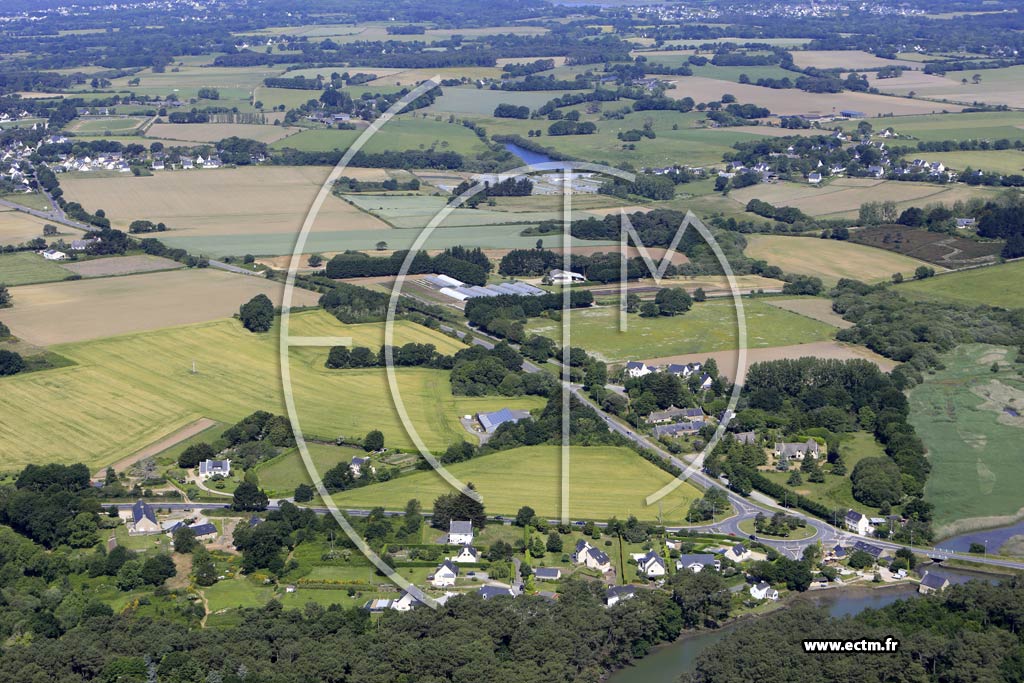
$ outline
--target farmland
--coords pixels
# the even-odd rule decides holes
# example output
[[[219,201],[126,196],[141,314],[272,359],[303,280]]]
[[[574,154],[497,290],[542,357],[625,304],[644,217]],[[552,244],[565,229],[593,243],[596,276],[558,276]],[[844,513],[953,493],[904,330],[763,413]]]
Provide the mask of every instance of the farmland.
[[[679,317],[641,318],[635,314],[628,314],[628,330],[623,333],[617,332],[619,311],[617,307],[607,306],[573,311],[570,317],[573,344],[581,346],[609,362],[692,353],[720,351],[737,348],[738,343],[736,315],[731,298],[697,303],[688,313]],[[835,327],[775,307],[757,299],[748,299],[744,304],[749,348],[770,347],[831,339]],[[561,324],[548,320],[534,319],[527,326],[527,331],[558,339],[561,334]]]
[[[571,449],[569,514],[575,519],[606,519],[612,516],[634,515],[642,519],[657,519],[660,508],[644,506],[644,498],[670,481],[673,477],[626,449],[606,447],[575,447]],[[449,466],[449,471],[462,482],[472,482],[482,496],[489,514],[514,514],[522,504],[532,506],[540,516],[553,517],[560,513],[561,458],[558,446],[533,446],[496,453]],[[383,506],[390,509],[401,509],[409,499],[418,498],[427,508],[438,495],[451,491],[449,486],[436,472],[428,471],[401,477],[392,481],[339,493],[333,497],[339,505],[350,507]],[[692,485],[684,483],[662,501],[661,509],[666,522],[682,522],[690,502],[700,494]]]
[[[954,236],[896,225],[862,228],[851,231],[850,239],[855,242],[896,252],[940,266],[951,268],[995,262],[1002,248],[1002,242],[982,242]]]
[[[5,419],[0,427],[0,456],[9,468],[29,462],[85,462],[92,470],[131,454],[203,416],[228,425],[257,409],[285,414],[279,360],[277,328],[260,336],[246,332],[236,320],[222,320],[50,347],[76,364],[69,367],[4,378],[0,403]],[[383,369],[332,371],[322,367],[328,349],[296,348],[291,351],[291,384],[303,430],[312,437],[334,440],[340,433],[360,437],[373,427],[383,431],[388,446],[409,448],[413,446],[395,411]],[[397,369],[398,385],[412,421],[429,447],[439,449],[460,438],[472,439],[459,423],[459,415],[511,405],[523,408],[539,407],[542,399],[474,398],[452,396],[446,371],[411,368]],[[382,325],[341,325],[320,310],[293,315],[293,334],[349,335],[359,345],[383,342]],[[457,341],[410,323],[398,323],[394,343],[431,341],[443,350],[457,347]],[[236,390],[258,381],[258,389]],[[31,454],[22,448],[27,441],[34,444]]]
[[[289,253],[312,201],[330,170],[326,167],[279,167],[275,166],[159,173],[149,177],[121,178],[67,177],[62,183],[66,196],[87,206],[104,208],[116,227],[124,228],[134,219],[142,217],[155,222],[165,222],[171,229],[160,237],[166,243],[213,255],[256,253]],[[313,229],[316,233],[387,230],[387,225],[331,195],[323,205]],[[271,238],[274,251],[262,251],[248,242],[251,237],[258,246],[260,238]],[[223,239],[237,247],[228,251],[204,248],[212,241],[213,245]]]
[[[794,183],[759,184],[731,192],[729,198],[745,207],[750,199],[756,198],[778,206],[792,206],[812,216],[856,218],[861,204],[874,201],[895,201],[899,209],[935,202],[950,204],[971,195],[982,196],[994,196],[993,191],[982,188],[970,188],[962,186],[943,186],[935,184],[860,178],[837,178],[823,185],[798,184]]]
[[[669,96],[679,98],[690,96],[697,102],[719,100],[723,94],[733,94],[739,102],[755,104],[766,107],[775,115],[808,113],[813,114],[831,114],[836,110],[847,109],[864,112],[867,116],[927,114],[944,111],[960,111],[960,106],[856,92],[845,92],[837,94],[813,93],[790,89],[786,90],[774,89],[747,84],[741,84],[698,76],[684,76],[665,79],[676,83],[676,88],[666,92]]]
[[[142,117],[105,117],[103,118],[84,118],[76,121],[68,127],[71,132],[87,135],[92,134],[103,134],[109,131],[112,134],[128,134],[134,132],[146,121]]]
[[[73,274],[53,261],[49,261],[34,252],[16,252],[18,253],[0,254],[0,282],[11,287],[21,285],[26,285],[64,280]],[[8,313],[5,317],[10,317]]]
[[[887,280],[894,273],[900,272],[909,278],[917,267],[926,263],[909,257],[849,242],[808,237],[795,237],[771,235],[748,235],[745,254],[752,258],[761,259],[788,272],[820,277],[826,285],[833,285],[841,278],[851,278],[870,283]]]
[[[10,210],[4,207],[0,209],[0,246],[21,244],[34,238],[42,236],[43,228],[45,221],[31,216],[20,211]],[[73,232],[70,228],[63,228],[63,233],[66,237]],[[73,231],[75,236],[80,235],[80,231]]]
[[[169,259],[143,254],[98,258],[62,264],[64,268],[85,278],[117,276],[164,270],[172,270],[184,267],[181,263]]]
[[[890,66],[905,66],[911,68],[919,68],[919,65],[909,61],[887,59],[881,58],[867,52],[856,50],[800,50],[792,52],[794,63],[801,67],[813,67],[823,69],[842,69],[857,70],[879,68]]]
[[[985,151],[961,152],[941,153],[941,162],[948,167],[962,171],[968,168],[994,173],[1009,174],[1021,174],[1024,169],[1024,153],[1014,150],[989,150]]]
[[[368,153],[392,150],[398,151],[427,148],[436,145],[439,151],[450,151],[465,155],[472,155],[485,151],[485,146],[471,130],[459,124],[420,118],[408,115],[390,120],[381,133],[370,138],[362,149]],[[317,129],[305,131],[276,142],[271,146],[276,149],[289,148],[307,151],[346,149],[362,134],[362,130]]]
[[[232,315],[237,312],[240,305],[259,293],[264,293],[279,303],[282,289],[279,283],[208,269],[195,270],[175,270],[122,277],[12,287],[14,307],[4,312],[4,319],[15,335],[31,343],[43,346],[207,321]],[[316,293],[296,289],[295,305],[314,304],[317,299]]]
[[[887,128],[891,126],[898,134],[912,136],[917,139],[927,141],[935,141],[973,139],[1024,139],[1024,113],[1012,111],[1005,112],[976,112],[939,114],[920,116],[905,116],[883,122]],[[839,123],[846,130],[856,130],[857,121]]]
[[[1008,308],[1020,308],[1024,299],[1024,262],[1015,262],[978,268],[955,273],[944,274],[938,277],[904,283],[897,288],[898,292],[912,299],[944,301],[969,305],[983,304]]]
[[[852,327],[853,323],[848,322],[832,310],[832,303],[830,299],[826,298],[805,296],[791,299],[773,298],[766,299],[767,303],[792,312],[817,320],[841,329]]]
[[[270,143],[275,142],[299,131],[300,129],[280,126],[253,124],[226,123],[186,124],[156,123],[146,131],[147,137],[194,142],[217,142],[223,139],[234,136]]]
[[[905,74],[899,78],[877,81],[877,86],[882,91],[903,94],[914,91],[917,97],[954,102],[968,103],[983,102],[993,105],[1024,106],[1024,67],[1012,66],[1007,68],[989,69],[978,72],[950,72],[943,76],[918,73]],[[977,84],[972,80],[975,73],[979,73],[981,77]]]
[[[984,525],[984,518],[1016,514],[1022,505],[1020,493],[1022,484],[1019,446],[1024,419],[1012,413],[1024,413],[1024,384],[1011,364],[1017,352],[999,347],[973,344],[961,346],[943,357],[943,367],[910,392],[910,420],[927,446],[932,470],[925,489],[926,499],[934,504],[938,535],[943,536],[943,527],[957,519]],[[992,363],[998,363],[999,372],[991,372]]]

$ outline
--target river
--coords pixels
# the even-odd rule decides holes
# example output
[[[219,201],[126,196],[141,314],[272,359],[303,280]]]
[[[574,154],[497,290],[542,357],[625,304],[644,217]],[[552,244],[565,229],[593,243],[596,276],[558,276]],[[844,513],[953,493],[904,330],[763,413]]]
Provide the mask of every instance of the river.
[[[651,654],[637,662],[632,666],[613,673],[607,683],[674,683],[682,673],[694,672],[696,665],[696,660],[703,650],[716,643],[737,628],[741,628],[745,621],[737,621],[717,630],[700,632],[685,636],[673,643],[658,648]],[[808,592],[803,597],[828,610],[830,616],[839,617],[855,615],[867,609],[879,609],[900,600],[918,596],[916,584],[901,584],[893,586],[875,589],[859,587]],[[929,567],[930,572],[947,577],[951,583],[963,583],[972,579],[996,580],[990,575],[983,575],[946,568]]]
[[[1008,526],[985,530],[973,531],[946,539],[936,544],[938,548],[967,552],[971,543],[979,543],[985,546],[990,553],[996,553],[1002,545],[1015,535],[1024,535],[1024,519],[1015,524]]]
[[[521,159],[525,165],[531,165],[552,162],[556,160],[544,154],[528,150],[514,143],[504,143],[504,148]]]

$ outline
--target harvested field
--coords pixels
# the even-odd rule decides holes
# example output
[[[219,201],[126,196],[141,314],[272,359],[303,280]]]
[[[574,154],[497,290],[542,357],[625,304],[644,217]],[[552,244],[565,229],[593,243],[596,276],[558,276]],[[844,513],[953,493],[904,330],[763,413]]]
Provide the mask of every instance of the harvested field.
[[[259,278],[208,269],[170,271],[118,278],[109,278],[11,288],[15,306],[4,313],[4,321],[18,337],[40,346],[79,341],[207,321],[232,316],[241,305],[260,292],[266,294],[277,304],[281,303],[282,285]],[[315,292],[296,289],[294,306],[311,305],[319,299]]]
[[[974,265],[981,265],[996,262],[1003,246],[1003,242],[982,242],[898,225],[851,229],[850,237],[851,241],[896,252],[937,265],[953,269]]]
[[[46,222],[23,212],[0,206],[0,246],[9,245],[17,245],[42,236],[43,228]],[[76,237],[82,233],[66,227],[59,227],[63,235],[70,236],[73,232]]]
[[[871,117],[881,114],[905,115],[934,113],[944,111],[960,111],[962,107],[955,105],[889,97],[867,93],[845,92],[836,94],[813,93],[792,89],[773,89],[695,76],[685,77],[672,77],[665,79],[676,83],[676,88],[665,93],[674,98],[690,97],[699,102],[719,100],[724,93],[734,94],[739,102],[755,104],[766,107],[774,114],[831,114],[835,111],[847,109],[860,111]]]
[[[142,254],[144,255],[120,256],[65,263],[63,267],[86,278],[127,275],[148,272],[184,268],[183,264],[170,259]]]
[[[763,348],[751,348],[747,350],[747,364],[805,357],[846,360],[859,358],[869,360],[886,372],[895,367],[896,363],[875,353],[864,347],[833,341],[819,341],[801,344]],[[738,361],[738,352],[734,350],[686,354],[644,359],[648,364],[659,365],[674,363],[682,363],[702,362],[708,358],[714,358],[722,374],[731,377],[735,374]],[[741,374],[738,381],[743,383],[746,374],[745,369]]]
[[[62,181],[65,196],[86,206],[103,206],[116,227],[124,228],[133,220],[141,217],[166,224],[171,229],[160,237],[175,240],[175,246],[193,246],[186,238],[209,238],[281,235],[288,246],[277,253],[289,251],[317,192],[330,171],[328,167],[297,167],[269,166],[226,169],[158,173],[150,177],[126,178],[65,177]],[[313,231],[388,230],[386,223],[336,197],[329,196],[320,211]],[[271,253],[245,248],[244,242],[236,253]],[[199,240],[199,253],[205,253]]]
[[[916,97],[965,103],[983,102],[992,105],[1005,105],[1016,108],[1024,107],[1024,66],[1013,66],[1004,68],[976,71],[950,71],[945,76],[923,74],[915,72],[903,74],[900,78],[875,80],[871,84],[883,91],[904,95],[912,90],[916,93]],[[972,81],[974,73],[980,74],[981,78],[977,84]],[[963,79],[967,79],[968,83],[962,83]]]
[[[871,201],[893,201],[919,205],[942,198],[946,188],[939,185],[927,183],[916,183],[863,178],[837,178],[822,185],[815,185],[791,183],[758,184],[730,192],[729,197],[744,207],[753,197],[778,206],[792,206],[811,216],[834,216],[840,214],[856,214],[861,204]]]
[[[153,457],[172,447],[197,435],[218,424],[217,422],[208,418],[201,418],[175,431],[134,454],[108,465],[117,472],[126,471],[134,464],[146,458]],[[104,474],[100,470],[95,476],[100,477]]]
[[[146,131],[146,137],[195,142],[217,142],[228,137],[235,136],[267,143],[274,142],[300,131],[299,128],[271,125],[223,123],[188,124],[156,123]]]
[[[841,69],[856,70],[880,68],[888,66],[904,66],[910,68],[920,68],[920,64],[913,62],[896,59],[885,59],[860,50],[796,50],[791,52],[794,63],[802,68],[811,67],[823,69]]]
[[[845,320],[832,310],[831,300],[817,297],[801,297],[792,299],[780,299],[772,298],[764,300],[769,304],[834,326],[841,329],[852,327],[853,323]]]
[[[888,280],[893,273],[900,272],[906,277],[912,276],[915,269],[925,263],[914,258],[846,241],[825,240],[815,237],[804,237],[769,235],[748,235],[745,254],[753,258],[765,260],[770,264],[781,267],[784,271],[818,277],[827,285],[834,285],[840,278],[849,278],[871,283]]]

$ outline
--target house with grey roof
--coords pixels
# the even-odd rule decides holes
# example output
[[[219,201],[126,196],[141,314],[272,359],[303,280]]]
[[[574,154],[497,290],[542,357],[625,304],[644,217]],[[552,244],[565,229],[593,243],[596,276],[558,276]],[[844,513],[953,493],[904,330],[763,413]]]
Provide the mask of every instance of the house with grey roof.
[[[606,606],[611,607],[621,601],[633,598],[636,594],[636,588],[633,586],[612,586],[606,590]]]
[[[651,412],[645,420],[649,424],[660,424],[683,418],[687,420],[702,420],[705,416],[702,408],[679,408],[671,406],[664,410]]]
[[[757,434],[753,430],[748,432],[739,432],[734,435],[735,440],[738,442],[750,445],[757,445]]]
[[[211,523],[202,523],[189,526],[189,528],[193,533],[196,539],[203,540],[215,538],[217,534],[217,529],[215,525]]]
[[[501,586],[487,585],[481,587],[477,592],[481,597],[482,599],[486,600],[498,597],[514,597],[514,594],[511,588]]]
[[[844,523],[847,529],[859,535],[866,536],[873,532],[873,528],[867,516],[857,511],[850,509],[844,517]]]
[[[230,474],[230,465],[231,461],[229,459],[221,460],[215,460],[207,459],[200,462],[198,471],[199,481],[204,481],[216,475],[227,478]]]
[[[657,369],[644,363],[639,361],[630,361],[626,363],[625,372],[629,377],[638,378],[653,373]]]
[[[777,590],[772,588],[767,582],[760,582],[752,585],[749,590],[750,595],[756,600],[778,600],[779,594]]]
[[[434,572],[428,579],[434,588],[440,588],[454,585],[459,574],[459,568],[449,560],[445,560]]]
[[[451,520],[449,525],[448,544],[453,545],[472,545],[474,534],[473,526],[471,521],[465,521]]]
[[[817,460],[820,454],[820,446],[816,440],[812,438],[808,438],[805,442],[793,443],[777,442],[774,446],[773,454],[780,463],[793,460],[802,462],[807,456]]]
[[[944,591],[950,584],[949,580],[945,577],[926,571],[922,577],[919,587],[919,593],[923,594],[927,594]]]
[[[711,554],[702,553],[696,554],[683,554],[678,557],[675,565],[677,570],[681,570],[685,569],[693,573],[698,573],[706,568],[716,570],[721,569],[721,561]]]
[[[695,434],[707,424],[702,421],[689,421],[687,422],[680,422],[668,424],[658,425],[654,428],[654,432],[657,437],[669,436],[690,435]]]
[[[653,550],[651,550],[636,559],[637,563],[637,572],[642,575],[648,578],[659,578],[663,576],[667,573],[667,567],[663,558]]]
[[[156,517],[155,509],[147,502],[140,499],[133,506],[131,512],[129,533],[135,535],[161,533],[161,528]]]
[[[537,580],[548,581],[556,581],[560,579],[562,574],[561,569],[557,567],[553,567],[549,568],[545,567],[534,569],[534,575]]]

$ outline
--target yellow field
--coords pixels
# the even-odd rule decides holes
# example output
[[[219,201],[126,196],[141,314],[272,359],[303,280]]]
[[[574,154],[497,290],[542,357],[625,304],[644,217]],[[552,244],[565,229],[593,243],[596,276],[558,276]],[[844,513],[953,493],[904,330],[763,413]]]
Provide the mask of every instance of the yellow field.
[[[29,462],[84,462],[94,469],[133,453],[203,416],[229,424],[258,409],[285,414],[276,328],[267,334],[249,334],[235,319],[212,322],[51,347],[77,365],[0,379],[0,463],[12,470]],[[306,434],[332,440],[340,434],[360,437],[372,428],[383,430],[388,446],[412,447],[386,386],[383,369],[329,370],[322,366],[328,349],[292,349],[291,375],[301,426]],[[453,398],[445,371],[414,368],[398,369],[398,384],[413,422],[430,448],[441,449],[459,438],[473,439],[458,423],[461,414],[503,407],[532,408],[542,405],[540,398]],[[343,325],[321,310],[293,315],[293,333],[324,332],[352,336],[357,343],[372,344],[384,339],[382,325]],[[458,341],[405,321],[396,326],[396,343],[429,341],[448,352],[460,346]]]
[[[17,245],[42,235],[45,221],[33,217],[25,213],[4,207],[0,207],[0,245]],[[76,237],[82,233],[68,228],[62,228],[63,234],[69,237],[73,232]]]
[[[894,60],[881,58],[867,52],[856,50],[794,50],[792,54],[794,63],[802,68],[813,67],[824,69],[832,69],[836,68],[853,70],[873,68],[879,68],[887,66],[905,66],[911,68],[920,68],[920,64],[898,59]]]
[[[838,178],[820,186],[796,183],[759,184],[730,192],[729,197],[743,208],[753,197],[778,206],[792,206],[811,216],[856,216],[861,205],[867,202],[894,201],[899,205],[919,205],[940,201],[948,204],[972,194],[984,194],[983,188],[976,188],[862,178]]]
[[[944,111],[961,111],[962,107],[955,105],[889,97],[867,93],[845,92],[836,94],[807,92],[793,89],[771,89],[748,84],[742,84],[696,76],[683,77],[671,77],[664,79],[676,83],[676,88],[665,93],[674,98],[692,97],[697,102],[717,100],[725,93],[733,94],[739,102],[755,104],[766,107],[774,114],[832,114],[845,109],[860,111],[871,117],[881,114],[905,115],[930,113]]]
[[[267,294],[276,304],[280,303],[283,285],[268,280],[210,269],[189,269],[117,277],[22,286],[11,289],[15,306],[4,311],[3,320],[19,338],[43,346],[98,338],[207,321],[230,316],[237,312],[240,306],[258,293]],[[296,289],[293,306],[314,305],[319,297],[312,291]]]
[[[896,271],[910,277],[918,266],[930,264],[895,253],[849,242],[808,237],[796,237],[772,235],[748,235],[745,254],[753,258],[765,260],[771,265],[778,266],[788,273],[795,273],[819,277],[827,285],[835,284],[840,278],[850,278],[868,282],[886,281]]]
[[[146,131],[146,137],[195,142],[217,142],[223,139],[234,136],[269,143],[279,140],[299,131],[301,129],[290,127],[269,125],[226,123],[188,124],[156,123]]]
[[[148,177],[121,177],[99,178],[78,174],[67,174],[62,179],[62,187],[69,201],[77,201],[88,207],[103,208],[116,227],[125,227],[133,220],[140,218],[166,223],[170,229],[165,237],[215,236],[236,235],[297,234],[317,192],[330,171],[328,167],[305,166],[301,167],[268,166],[227,169],[160,172]],[[321,209],[313,230],[344,230],[389,229],[385,223],[331,195]],[[376,170],[381,180],[387,177],[382,170]]]

